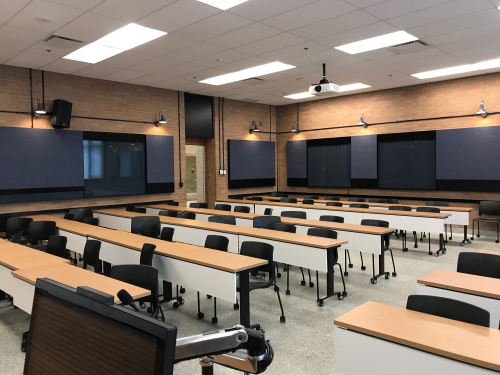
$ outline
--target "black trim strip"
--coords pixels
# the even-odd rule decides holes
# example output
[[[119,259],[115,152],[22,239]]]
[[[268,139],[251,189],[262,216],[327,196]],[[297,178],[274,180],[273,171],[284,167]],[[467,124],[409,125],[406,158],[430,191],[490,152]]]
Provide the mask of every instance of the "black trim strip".
[[[156,194],[169,193],[173,193],[175,190],[175,183],[173,182],[170,182],[166,183],[148,183],[146,187],[147,194]]]
[[[436,180],[436,190],[454,191],[473,192],[500,192],[500,180]]]
[[[287,178],[287,186],[302,187],[306,187],[308,186],[308,182],[307,178]]]
[[[104,141],[115,142],[129,142],[146,143],[146,135],[140,134],[118,133],[99,132],[95,132],[83,131],[83,139],[86,140]]]
[[[245,188],[264,187],[276,186],[276,182],[275,178],[270,178],[268,179],[259,179],[237,180],[228,180],[228,188],[231,189]]]
[[[60,187],[38,188],[16,189],[6,189],[0,190],[0,195],[9,195],[32,194],[46,193],[69,192],[84,192],[84,186],[73,186],[71,187]]]

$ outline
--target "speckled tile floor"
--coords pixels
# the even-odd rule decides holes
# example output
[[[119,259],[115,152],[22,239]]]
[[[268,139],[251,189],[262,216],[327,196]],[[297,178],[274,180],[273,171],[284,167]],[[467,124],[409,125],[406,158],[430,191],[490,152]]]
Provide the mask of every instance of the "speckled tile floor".
[[[495,243],[493,233],[483,232],[480,239],[465,247],[459,246],[460,232],[457,228],[454,240],[448,243],[446,255],[437,257],[427,255],[427,242],[419,243],[419,249],[410,248],[408,253],[401,252],[401,242],[393,239],[391,243],[394,253],[398,276],[389,280],[382,279],[375,285],[370,284],[371,260],[366,254],[367,271],[361,271],[359,253],[350,254],[354,264],[346,280],[348,295],[343,301],[333,298],[326,300],[323,308],[316,305],[315,289],[300,286],[300,270],[294,266],[290,272],[291,296],[285,296],[286,278],[278,279],[286,316],[286,323],[279,323],[280,312],[276,295],[271,289],[251,292],[251,321],[262,325],[275,350],[275,359],[266,374],[292,374],[296,375],[309,374],[339,374],[335,369],[335,357],[333,319],[370,300],[401,307],[405,306],[407,296],[416,292],[416,279],[437,269],[455,270],[459,251],[475,251],[481,249],[500,250],[500,245]],[[27,330],[29,325],[29,315],[6,303],[0,303],[0,352],[1,374],[6,375],[22,375],[25,356],[20,350],[21,333]],[[184,295],[186,303],[178,309],[174,309],[171,303],[162,305],[168,322],[178,327],[179,338],[215,329],[211,323],[212,309],[212,301],[202,298],[202,309],[205,313],[205,320],[197,320],[196,292],[188,289]],[[228,302],[218,300],[218,328],[229,327],[239,322],[239,315]],[[190,375],[200,372],[198,362],[194,360],[176,365],[174,374]],[[235,371],[216,366],[215,374],[237,374]],[[335,278],[335,289],[341,288],[340,278],[337,272]],[[432,248],[437,249],[437,238],[433,235]],[[391,270],[390,260],[387,253],[386,260],[387,269]],[[320,283],[324,291],[325,284],[324,273]],[[339,260],[343,262],[343,253]]]

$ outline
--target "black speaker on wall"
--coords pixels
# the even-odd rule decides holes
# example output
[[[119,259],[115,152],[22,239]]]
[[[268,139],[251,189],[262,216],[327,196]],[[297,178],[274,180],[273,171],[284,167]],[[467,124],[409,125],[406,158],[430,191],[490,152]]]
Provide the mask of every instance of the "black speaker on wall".
[[[61,99],[57,99],[53,101],[53,113],[51,123],[54,128],[69,128],[70,126],[71,115],[72,107],[72,103]]]

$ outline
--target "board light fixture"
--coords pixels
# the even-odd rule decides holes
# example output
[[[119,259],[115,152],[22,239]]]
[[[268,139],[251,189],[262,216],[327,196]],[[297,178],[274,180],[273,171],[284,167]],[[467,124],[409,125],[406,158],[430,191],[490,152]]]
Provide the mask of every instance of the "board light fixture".
[[[161,124],[165,124],[168,122],[165,119],[162,111],[159,111],[159,117],[160,117],[159,121],[155,122],[155,124],[158,128]]]
[[[203,80],[198,82],[213,85],[221,85],[234,82],[241,81],[247,79],[261,76],[282,71],[294,68],[296,67],[294,66],[276,61],[271,63],[266,64],[250,68],[239,71],[218,76]]]
[[[411,75],[420,79],[426,79],[444,76],[457,74],[470,72],[474,71],[491,69],[500,67],[500,59],[494,59],[473,64],[469,64],[440,69],[436,70],[419,73]]]
[[[367,39],[361,40],[356,42],[350,43],[336,47],[334,48],[350,54],[356,54],[369,51],[402,44],[418,40],[418,38],[404,31],[399,31]]]
[[[481,101],[481,102],[478,112],[477,110],[477,114],[481,115],[482,117],[486,117],[488,114],[486,110],[484,108],[484,101]]]
[[[292,126],[291,132],[296,133],[296,134],[300,133],[300,130],[296,126],[294,123]]]
[[[358,123],[358,125],[362,125],[365,129],[368,125],[364,120],[363,118],[364,114],[363,114],[360,118],[360,119]]]
[[[36,117],[38,117],[43,114],[46,114],[45,106],[43,102],[38,98],[37,101],[37,107],[34,114],[35,114]]]
[[[253,126],[250,130],[250,134],[254,133],[255,132],[260,132],[260,129],[259,129],[257,124],[256,121],[252,121],[252,126]]]

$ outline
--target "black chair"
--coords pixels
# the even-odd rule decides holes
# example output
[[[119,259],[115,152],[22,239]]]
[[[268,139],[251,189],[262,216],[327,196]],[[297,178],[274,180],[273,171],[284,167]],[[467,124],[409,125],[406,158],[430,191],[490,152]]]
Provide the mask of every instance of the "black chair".
[[[234,208],[234,212],[246,213],[250,213],[250,207],[246,206],[235,206]]]
[[[432,206],[449,207],[449,202],[441,201],[429,201],[425,202],[426,207],[427,206]],[[452,240],[452,235],[453,237],[452,230],[452,226],[451,224],[445,224],[445,243],[447,243],[446,237],[450,240]],[[448,238],[447,233],[447,226],[449,225],[450,233],[450,237]]]
[[[280,202],[287,203],[297,203],[297,199],[295,198],[284,197],[280,199]]]
[[[208,205],[207,203],[203,203],[193,202],[195,203],[190,203],[190,208],[199,208],[208,209]]]
[[[257,216],[253,218],[253,227],[256,228],[267,229],[271,229],[271,230],[275,228],[276,223],[281,223],[281,218],[277,216]]]
[[[167,227],[163,227],[160,235],[160,239],[166,241],[171,242],[173,241],[174,229],[175,228]]]
[[[485,277],[496,278],[500,279],[500,256],[491,254],[481,253],[465,252],[461,252],[459,255],[457,265],[457,272],[481,276]]]
[[[82,222],[84,217],[93,217],[93,209],[91,208],[86,207],[84,208],[71,209],[70,208],[69,213],[74,215],[73,221],[74,220],[75,221]]]
[[[277,294],[281,311],[280,322],[285,322],[285,317],[279,292],[279,288],[276,284],[275,271],[273,256],[274,249],[272,245],[265,243],[253,241],[244,241],[241,246],[240,253],[242,255],[260,259],[267,260],[269,264],[257,267],[257,271],[269,274],[268,275],[268,279],[262,277],[259,273],[259,276],[249,276],[249,291],[274,287],[274,290]],[[237,289],[239,292],[239,277],[237,280]]]
[[[288,197],[288,194],[283,193],[279,193],[278,197]]]
[[[96,240],[87,240],[84,248],[83,255],[83,269],[87,269],[88,264],[93,267],[95,273],[102,273],[102,263],[99,257],[100,254],[101,242]]]
[[[281,213],[281,217],[297,218],[302,219],[306,219],[307,217],[307,213],[304,211],[282,211]]]
[[[134,205],[127,205],[126,207],[126,211],[131,212],[133,212],[135,207]]]
[[[343,204],[340,202],[328,202],[327,201],[326,206],[343,207]]]
[[[326,238],[337,239],[337,232],[333,230],[324,228],[309,228],[307,234],[307,235]],[[343,273],[341,265],[338,262],[338,249],[336,246],[333,250],[333,268],[336,264],[339,268],[339,269],[343,285],[343,291],[335,293],[341,301],[347,294]],[[317,289],[318,305],[323,307],[323,300],[319,296],[319,278],[318,271],[316,271],[316,279]]]
[[[207,235],[204,247],[210,249],[227,252],[229,241],[226,237],[218,235]],[[212,318],[212,324],[216,324],[218,322],[217,313],[217,307],[216,301],[218,300],[214,296],[214,315]],[[197,291],[198,309],[198,313],[197,315],[199,319],[203,319],[204,315],[201,311],[200,304],[200,295]],[[207,298],[211,298],[213,297],[207,294]]]
[[[74,214],[67,213],[64,215],[64,219],[69,220],[74,220]]]
[[[399,200],[397,199],[388,199],[386,200],[388,204],[399,204]]]
[[[145,223],[141,231],[141,235],[147,237],[154,238],[158,238],[159,230],[159,226],[155,223]]]
[[[367,201],[363,198],[348,198],[348,201],[351,202],[365,202]]]
[[[325,200],[336,201],[340,201],[340,197],[336,196],[325,196],[324,200],[325,198]]]
[[[152,266],[142,265],[116,265],[111,268],[110,277],[142,288],[150,291],[150,296],[141,298],[140,301],[150,303],[151,307],[147,310],[151,317],[156,318],[161,314],[161,320],[165,321],[163,312],[159,300],[158,274],[158,270]]]
[[[67,242],[67,238],[64,236],[52,235],[48,240],[46,250],[47,253],[56,256],[66,259],[69,259],[69,255],[67,250],[66,248]]]
[[[152,266],[152,264],[155,248],[156,250],[156,245],[147,243],[144,243],[141,250],[140,259],[140,263],[141,265]]]
[[[179,206],[179,202],[171,200],[168,200],[167,203],[168,205],[175,206]]]
[[[159,227],[160,227],[160,223],[159,216],[136,216],[138,217],[133,217],[131,220],[131,233],[140,234],[142,233],[143,226],[147,223],[151,223],[155,224]]]
[[[12,236],[10,240],[11,240],[12,243],[18,244],[22,244],[23,240],[22,242],[23,233],[21,230],[20,232]]]
[[[314,200],[310,199],[303,199],[302,202],[302,204],[314,205],[315,201],[314,203]]]
[[[381,220],[369,219],[364,219],[361,221],[361,225],[379,227],[385,228],[389,228],[389,222]],[[393,271],[392,276],[395,277],[397,276],[393,254],[392,249],[389,248],[390,242],[390,234],[386,234],[384,237],[384,252],[389,251],[391,255],[391,258],[393,266]],[[372,284],[376,284],[378,276],[379,278],[383,274],[375,275],[375,260],[374,254],[372,254],[373,276],[371,280]],[[389,272],[385,272],[384,275],[387,280],[389,277]]]
[[[440,209],[436,207],[424,206],[426,207],[418,207],[416,208],[416,212],[417,212],[440,213]],[[431,242],[430,233],[428,233],[428,241],[429,247],[428,254],[431,255],[434,253],[431,250]],[[418,247],[417,238],[417,233],[413,232],[414,236],[414,240],[415,242],[414,247],[416,248]],[[446,249],[441,249],[436,252],[437,257],[442,250],[443,254],[446,253]],[[421,236],[421,241],[423,240],[422,237],[422,233]]]
[[[56,234],[56,223],[53,221],[31,221],[28,226],[27,237],[27,242],[33,247],[41,250],[45,248],[44,244],[39,244],[39,241],[47,241],[51,236]]]
[[[468,303],[448,298],[424,295],[410,295],[407,300],[406,309],[441,317],[454,320],[486,327],[490,327],[490,313],[484,309]]]
[[[353,203],[349,205],[349,207],[354,208],[359,208],[368,209],[369,207],[369,205],[368,204],[358,203]]]
[[[272,215],[273,209],[271,208],[265,208],[264,213],[264,215]]]
[[[83,217],[82,223],[89,224],[89,225],[98,226],[99,222],[99,219],[97,218],[89,217],[85,217],[84,219]]]
[[[32,218],[12,217],[7,219],[5,228],[6,238],[9,239],[15,235],[22,232],[21,236],[27,235],[29,225],[33,220]]]
[[[474,238],[474,225],[477,221],[477,237],[480,237],[479,223],[482,222],[492,223],[496,223],[497,235],[496,243],[499,243],[500,239],[499,234],[499,227],[500,219],[488,218],[483,217],[483,215],[492,216],[500,216],[500,201],[480,201],[479,206],[479,217],[473,219],[473,231],[471,239],[472,241]]]
[[[236,225],[236,220],[235,216],[229,215],[213,215],[215,216],[210,216],[208,219],[209,222],[214,222],[223,224]]]
[[[196,214],[192,212],[188,212],[182,211],[184,212],[179,212],[177,215],[178,218],[184,219],[195,220],[196,218]]]
[[[132,211],[137,213],[141,213],[145,214],[146,212],[146,208],[144,207],[134,207]]]
[[[11,218],[11,216],[9,215],[0,215],[0,233],[4,233],[6,232],[6,228],[7,220]]]
[[[315,195],[305,195],[304,198],[305,199],[318,200],[319,198],[319,196]]]
[[[281,197],[280,193],[278,192],[271,192],[270,195],[270,197]]]
[[[408,251],[407,244],[406,230],[399,229],[401,230],[398,231],[397,229],[395,234],[397,238],[401,237],[402,241],[402,249],[403,253]],[[412,208],[409,206],[390,206],[389,205],[388,210],[405,211],[412,211]]]
[[[159,211],[158,215],[162,216],[171,217],[177,217],[178,211],[168,210],[163,210]]]
[[[387,200],[385,199],[373,198],[371,198],[367,201],[370,203],[381,203],[386,204],[387,202]]]
[[[280,223],[276,223],[274,229],[274,230],[279,231],[291,233],[296,233],[296,226],[291,224]],[[286,264],[284,269],[287,273],[287,284],[286,295],[290,295],[289,280],[289,271],[291,266],[288,264]],[[300,267],[300,269],[302,273],[303,281],[302,279],[301,285],[305,285],[306,283],[302,267]],[[276,275],[279,279],[281,276],[278,269],[277,262],[276,264]],[[309,272],[309,276],[310,282],[312,282],[311,278]]]
[[[263,197],[251,197],[247,198],[248,200],[259,201],[263,201]]]
[[[215,206],[215,210],[227,211],[230,212],[232,208],[232,206],[228,204],[216,204]]]
[[[409,206],[389,206],[388,208],[389,210],[404,211],[412,211],[412,208]]]

